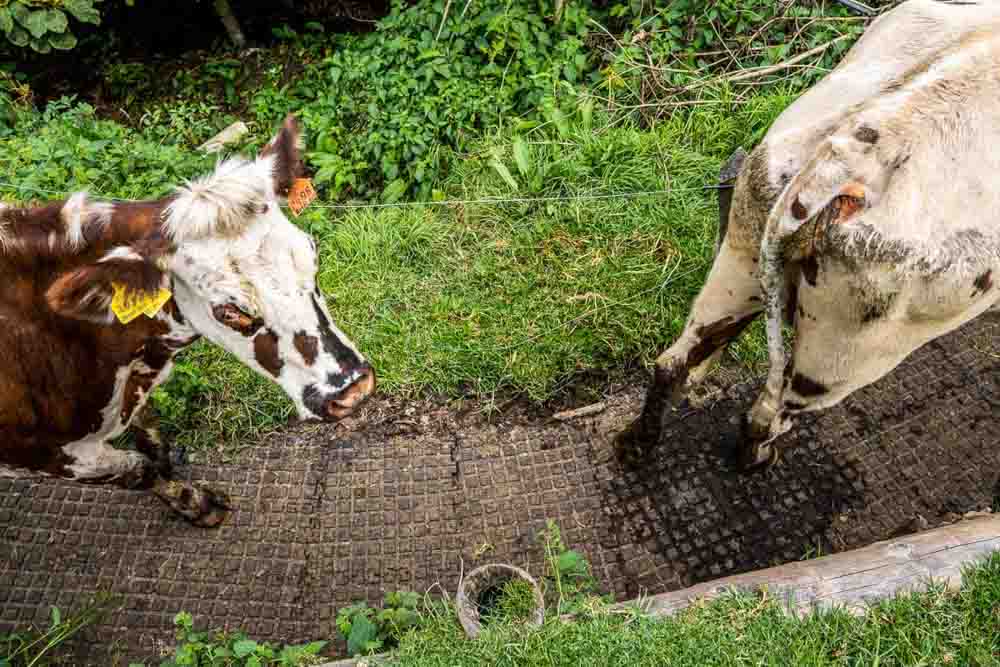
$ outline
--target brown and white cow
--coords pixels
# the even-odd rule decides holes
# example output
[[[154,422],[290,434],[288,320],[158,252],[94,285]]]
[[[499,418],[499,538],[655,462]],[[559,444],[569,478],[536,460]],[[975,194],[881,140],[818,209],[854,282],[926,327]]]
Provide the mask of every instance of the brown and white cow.
[[[789,428],[792,415],[832,407],[859,388],[879,380],[916,349],[994,307],[1000,295],[1000,101],[1000,2],[993,0],[912,0],[879,17],[835,69],[777,118],[762,142],[742,163],[728,166],[738,173],[731,196],[720,196],[720,235],[715,261],[679,339],[658,359],[643,413],[617,441],[626,451],[657,439],[664,418],[735,337],[762,311],[766,314],[770,369],[767,382],[747,417],[742,460],[747,467],[773,463],[778,452],[771,442]],[[782,341],[782,325],[792,325],[795,337],[789,362]]]
[[[153,389],[168,377],[175,355],[202,335],[234,354],[245,364],[281,385],[303,418],[335,421],[347,415],[374,390],[374,373],[361,354],[335,326],[316,283],[317,259],[315,243],[285,217],[279,204],[302,171],[300,136],[296,120],[291,117],[256,159],[231,159],[219,164],[214,173],[177,189],[172,195],[153,201],[111,203],[95,201],[83,193],[40,208],[0,208],[0,474],[17,476],[34,473],[94,483],[108,482],[132,489],[148,489],[193,523],[210,527],[223,521],[229,503],[221,493],[171,480],[168,447],[160,441],[152,420],[137,418]],[[113,291],[124,288],[132,294],[155,294],[166,288],[172,296],[151,318],[143,314],[123,325],[111,310]],[[135,431],[138,452],[113,448],[108,444],[130,427]]]

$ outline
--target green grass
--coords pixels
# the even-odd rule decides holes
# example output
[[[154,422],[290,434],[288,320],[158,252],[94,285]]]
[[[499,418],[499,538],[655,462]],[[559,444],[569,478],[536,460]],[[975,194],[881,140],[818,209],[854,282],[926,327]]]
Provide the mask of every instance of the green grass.
[[[784,614],[780,602],[762,596],[732,595],[705,605],[697,604],[674,618],[657,620],[635,612],[596,612],[571,624],[551,618],[538,630],[515,624],[487,626],[478,640],[467,640],[451,611],[437,611],[423,628],[404,636],[391,665],[430,667],[544,665],[656,667],[766,665],[794,667],[829,665],[987,666],[1000,664],[1000,553],[995,555],[967,572],[960,592],[949,592],[938,586],[925,593],[904,595],[875,605],[862,617],[853,617],[841,611],[821,613],[799,620]]]
[[[432,395],[491,399],[516,395],[543,401],[581,372],[612,373],[651,361],[680,332],[690,304],[710,264],[717,225],[716,191],[702,187],[715,183],[719,166],[737,145],[752,147],[794,94],[776,90],[741,102],[712,104],[677,113],[648,130],[581,112],[556,124],[528,128],[515,123],[480,141],[469,154],[445,156],[450,169],[434,189],[439,200],[556,198],[545,201],[515,201],[349,210],[312,206],[296,221],[313,234],[321,250],[320,286],[329,297],[336,321],[372,361],[380,379],[380,390],[399,396]],[[214,159],[109,121],[97,121],[87,106],[58,102],[42,113],[24,111],[11,131],[0,135],[0,167],[9,183],[59,193],[82,187],[105,196],[140,198],[162,194],[176,183],[209,170]],[[166,432],[193,451],[217,448],[231,454],[286,422],[292,406],[275,384],[258,376],[215,347],[203,342],[183,355],[171,381],[154,395]],[[738,360],[750,364],[764,357],[759,329],[733,348]],[[629,193],[665,190],[666,194],[630,197]],[[629,195],[618,198],[591,198],[611,194]]]
[[[737,145],[751,146],[792,96],[771,94],[738,106],[709,106],[675,116],[649,132],[624,125],[589,127],[580,118],[563,135],[545,127],[524,135],[519,167],[510,132],[489,138],[474,152],[460,158],[439,190],[446,199],[565,197],[557,201],[462,204],[364,210],[310,209],[299,220],[316,238],[321,252],[320,285],[329,298],[335,320],[373,362],[383,392],[404,396],[428,394],[485,398],[518,394],[534,400],[549,398],[566,380],[583,371],[612,371],[634,363],[648,364],[681,330],[690,303],[710,265],[717,224],[716,193],[701,186],[715,183],[720,164]],[[258,377],[216,348],[204,345],[184,355],[178,374],[156,397],[168,430],[193,449],[219,445],[228,448],[284,423],[291,407],[274,384]],[[764,357],[759,331],[735,346],[736,357],[749,364]],[[575,197],[669,189],[666,195],[597,199]]]

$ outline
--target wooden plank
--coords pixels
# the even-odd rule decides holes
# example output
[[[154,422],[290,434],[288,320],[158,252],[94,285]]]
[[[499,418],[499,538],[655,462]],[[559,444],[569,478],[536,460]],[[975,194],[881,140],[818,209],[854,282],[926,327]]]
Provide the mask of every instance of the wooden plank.
[[[703,583],[687,589],[655,595],[639,601],[639,607],[654,615],[672,615],[701,599],[710,599],[730,590],[755,592],[765,587],[771,596],[785,601],[790,612],[802,616],[814,610],[840,606],[854,613],[863,613],[870,602],[903,592],[925,590],[930,579],[956,587],[961,583],[962,566],[981,560],[993,551],[1000,550],[1000,515],[973,519],[894,540],[881,542],[856,550],[807,561],[802,561]]]

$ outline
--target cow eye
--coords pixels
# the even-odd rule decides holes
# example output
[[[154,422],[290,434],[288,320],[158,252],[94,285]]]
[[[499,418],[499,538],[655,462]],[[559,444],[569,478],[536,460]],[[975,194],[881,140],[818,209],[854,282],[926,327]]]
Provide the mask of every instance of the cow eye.
[[[213,315],[218,321],[228,327],[245,335],[252,335],[263,325],[263,321],[259,318],[253,316],[236,305],[231,303],[213,306]]]

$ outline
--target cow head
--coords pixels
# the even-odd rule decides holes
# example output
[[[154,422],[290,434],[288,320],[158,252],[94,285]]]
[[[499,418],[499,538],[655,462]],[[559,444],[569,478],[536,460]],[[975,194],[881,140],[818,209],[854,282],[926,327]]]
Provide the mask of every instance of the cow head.
[[[220,164],[214,173],[181,189],[164,211],[164,233],[176,246],[168,261],[174,284],[174,297],[182,315],[196,331],[237,356],[245,364],[277,382],[293,400],[302,419],[339,420],[347,415],[374,390],[375,377],[370,365],[332,321],[326,302],[316,283],[318,259],[315,242],[286,218],[279,204],[302,171],[300,136],[296,120],[290,116],[270,143],[252,160],[232,159]]]
[[[111,245],[100,256],[58,275],[45,294],[50,310],[64,317],[104,324],[114,323],[113,296],[122,289],[155,294],[172,286],[174,301],[185,324],[237,356],[243,363],[277,382],[293,400],[301,418],[335,421],[346,416],[374,390],[375,376],[368,363],[332,321],[327,305],[316,284],[318,261],[315,243],[284,216],[280,204],[302,171],[300,136],[296,120],[290,115],[279,132],[255,159],[231,159],[220,164],[212,174],[187,184],[166,200],[115,204],[92,202],[81,192],[53,210],[46,208],[0,220],[0,231],[24,218],[16,234],[0,236],[0,244],[61,258],[84,257],[98,243]]]

